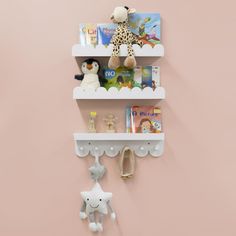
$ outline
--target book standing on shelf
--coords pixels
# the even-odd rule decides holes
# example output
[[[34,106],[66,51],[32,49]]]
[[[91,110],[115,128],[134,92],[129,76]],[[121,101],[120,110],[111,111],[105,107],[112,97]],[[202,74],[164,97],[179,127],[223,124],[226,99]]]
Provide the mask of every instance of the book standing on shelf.
[[[97,26],[96,24],[92,24],[86,23],[84,24],[80,24],[80,44],[84,46],[87,45],[94,45],[94,47],[97,43]]]
[[[152,46],[152,47],[160,43],[161,33],[161,21],[160,14],[158,13],[135,13],[129,15],[129,22],[130,30],[141,39],[144,44],[148,44]]]
[[[162,131],[161,118],[161,111],[159,107],[151,106],[133,106],[131,107],[126,109],[126,130],[127,132],[136,133],[161,133]]]

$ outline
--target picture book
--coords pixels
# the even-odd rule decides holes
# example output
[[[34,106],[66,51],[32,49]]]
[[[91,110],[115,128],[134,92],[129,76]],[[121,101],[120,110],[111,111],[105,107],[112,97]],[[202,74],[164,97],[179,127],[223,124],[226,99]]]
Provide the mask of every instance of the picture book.
[[[127,133],[131,133],[131,123],[130,125],[131,121],[130,123],[131,112],[131,108],[129,107],[126,108],[126,114],[125,112],[126,118],[126,131]]]
[[[133,133],[158,133],[162,132],[161,117],[161,112],[160,108],[152,106],[132,106],[130,110],[130,124],[131,126],[130,131]]]
[[[80,44],[83,45],[96,45],[97,43],[97,26],[96,24],[92,24],[86,23],[84,24],[80,24]]]
[[[119,89],[123,87],[133,88],[133,83],[134,73],[133,69],[129,69],[125,67],[121,66],[123,67],[120,67],[115,70],[107,68],[104,68],[103,72],[105,80],[106,78],[107,80],[107,84],[106,82],[104,86],[107,90],[108,89],[111,87],[115,87]]]
[[[160,86],[160,66],[152,66],[152,88],[155,89],[156,89],[156,87]]]
[[[144,44],[148,44],[152,46],[152,47],[160,43],[161,31],[161,23],[160,14],[158,13],[135,13],[129,15],[129,23],[130,29],[134,34],[138,36],[140,40],[142,40]]]
[[[116,24],[111,23],[109,24],[97,24],[97,40],[98,44],[109,45],[112,37],[113,36],[117,26],[116,25]]]
[[[153,90],[160,86],[160,67],[158,66],[143,66],[142,68],[141,66],[141,88],[149,87],[153,88]],[[134,69],[134,75],[135,85],[137,85],[136,80],[137,82],[138,80],[140,84],[140,79],[137,78],[140,78],[138,75],[140,72],[136,72],[136,69]],[[137,73],[137,75],[135,74]],[[135,86],[137,87],[139,86]]]
[[[152,66],[145,66],[143,67],[142,68],[142,88],[149,87],[153,88],[152,87]]]
[[[142,67],[140,66],[138,66],[134,68],[134,85],[132,86],[142,88]]]

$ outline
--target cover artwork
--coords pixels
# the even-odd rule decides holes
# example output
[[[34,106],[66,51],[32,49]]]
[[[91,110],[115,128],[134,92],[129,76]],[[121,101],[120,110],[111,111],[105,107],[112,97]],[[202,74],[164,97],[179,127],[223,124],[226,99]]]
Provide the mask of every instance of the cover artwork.
[[[80,24],[80,44],[83,45],[96,45],[97,43],[97,25],[95,24],[91,24],[87,23],[85,24]]]
[[[98,44],[109,45],[112,37],[114,34],[116,27],[116,25],[111,23],[112,24],[98,24],[97,27],[97,34]]]
[[[125,67],[121,66],[123,67],[120,67],[115,70],[107,68],[105,68],[103,72],[104,74],[104,78],[108,80],[108,82],[103,86],[107,89],[109,89],[111,87],[115,87],[119,89],[123,87],[133,88],[133,84],[134,82],[133,77],[134,79],[134,73],[133,69],[129,69]]]
[[[142,40],[144,44],[148,44],[152,46],[152,47],[160,43],[161,33],[161,23],[160,14],[158,13],[135,13],[129,15],[129,20],[130,30],[135,34]]]
[[[134,133],[158,133],[162,132],[161,117],[161,112],[160,108],[152,106],[132,106],[131,109],[130,118],[131,132]]]

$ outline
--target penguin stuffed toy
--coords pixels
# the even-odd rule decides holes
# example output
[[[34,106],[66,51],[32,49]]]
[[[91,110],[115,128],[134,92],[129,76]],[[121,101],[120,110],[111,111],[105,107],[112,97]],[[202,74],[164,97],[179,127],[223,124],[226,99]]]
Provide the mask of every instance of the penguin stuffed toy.
[[[89,58],[82,62],[81,67],[82,74],[80,75],[75,75],[74,79],[80,80],[82,81],[80,85],[80,87],[84,87],[96,89],[99,87],[104,85],[107,81],[106,79],[100,77],[98,74],[100,70],[100,65],[98,61],[92,58]]]

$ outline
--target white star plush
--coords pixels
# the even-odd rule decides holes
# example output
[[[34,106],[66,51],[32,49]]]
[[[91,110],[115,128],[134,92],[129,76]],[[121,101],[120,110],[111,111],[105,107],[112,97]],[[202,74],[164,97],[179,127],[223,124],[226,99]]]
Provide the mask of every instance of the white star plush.
[[[86,203],[86,214],[89,215],[89,214],[94,212],[97,211],[100,213],[106,214],[108,213],[107,204],[111,199],[112,197],[112,193],[110,192],[104,192],[101,187],[99,183],[96,183],[92,189],[91,191],[85,192],[81,192],[81,195],[83,199]]]

